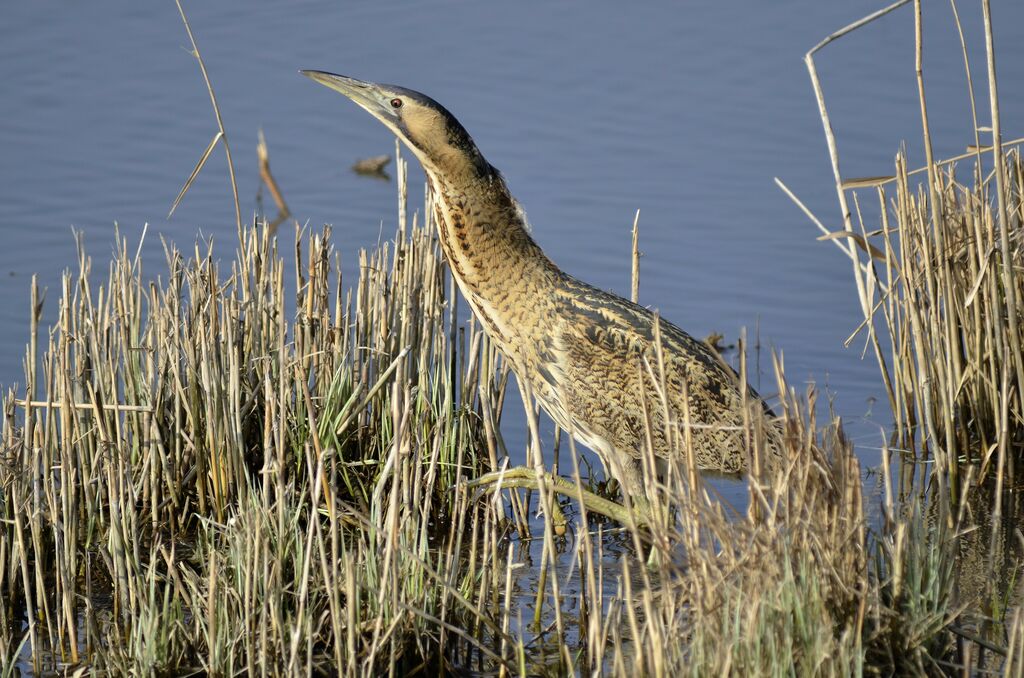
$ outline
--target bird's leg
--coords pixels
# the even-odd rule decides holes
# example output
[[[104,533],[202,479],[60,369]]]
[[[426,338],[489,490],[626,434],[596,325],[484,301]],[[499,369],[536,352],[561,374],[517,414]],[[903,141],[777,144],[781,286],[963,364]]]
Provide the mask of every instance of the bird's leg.
[[[632,513],[622,505],[598,495],[567,479],[544,472],[543,481],[546,487],[554,492],[580,501],[586,509],[609,518],[625,525],[647,523],[648,516],[637,506]],[[507,488],[520,488],[540,491],[540,483],[537,472],[527,467],[517,467],[506,470],[491,472],[467,483],[467,487],[478,488],[491,485]],[[561,520],[564,527],[565,520],[562,516]]]

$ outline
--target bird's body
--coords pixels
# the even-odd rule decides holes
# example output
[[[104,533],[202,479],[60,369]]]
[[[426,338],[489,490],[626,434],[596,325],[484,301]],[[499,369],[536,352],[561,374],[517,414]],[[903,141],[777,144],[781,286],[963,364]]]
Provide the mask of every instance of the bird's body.
[[[666,459],[682,446],[679,426],[687,422],[697,468],[731,474],[744,472],[749,464],[743,429],[751,412],[764,411],[764,403],[708,346],[641,306],[588,285],[561,271],[531,238],[523,212],[499,172],[485,160],[464,128],[446,109],[424,95],[391,85],[376,85],[320,72],[303,72],[314,79],[350,97],[393,130],[420,159],[431,186],[440,243],[454,278],[488,335],[553,420],[599,454],[607,469],[634,498],[644,496],[639,460],[648,443],[658,458]],[[779,448],[779,431],[769,426],[767,446],[773,452]]]

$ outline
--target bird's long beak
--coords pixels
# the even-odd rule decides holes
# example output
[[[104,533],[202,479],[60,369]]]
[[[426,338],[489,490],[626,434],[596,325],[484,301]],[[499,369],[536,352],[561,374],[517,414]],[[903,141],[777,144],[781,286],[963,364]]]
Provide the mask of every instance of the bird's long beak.
[[[384,94],[378,85],[345,76],[314,70],[300,70],[301,74],[317,82],[346,96],[391,128],[395,127],[396,117],[390,106],[386,106],[384,100]]]

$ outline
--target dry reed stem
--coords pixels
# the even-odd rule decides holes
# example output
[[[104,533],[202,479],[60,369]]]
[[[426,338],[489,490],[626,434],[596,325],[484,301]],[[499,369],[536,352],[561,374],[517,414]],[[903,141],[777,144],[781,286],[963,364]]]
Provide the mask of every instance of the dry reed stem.
[[[220,111],[206,67],[193,35],[190,25],[181,4],[180,0],[175,0],[177,6],[192,47],[192,55],[197,59],[212,105],[218,128],[217,132],[204,152],[199,161],[174,202],[167,218],[169,218],[208,158],[218,141],[223,142],[227,162],[235,212],[237,232],[242,238],[242,226],[239,197],[232,158],[226,132]]]

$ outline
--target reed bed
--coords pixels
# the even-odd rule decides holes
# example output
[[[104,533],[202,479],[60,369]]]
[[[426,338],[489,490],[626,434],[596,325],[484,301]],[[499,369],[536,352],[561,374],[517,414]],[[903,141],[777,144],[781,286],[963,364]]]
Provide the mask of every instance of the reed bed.
[[[90,283],[90,260],[82,253],[77,271],[64,276],[57,322],[46,339],[38,374],[35,357],[40,335],[33,335],[27,360],[25,396],[4,399],[3,453],[0,468],[0,648],[9,662],[25,637],[35,671],[84,666],[117,674],[185,671],[279,673],[346,667],[346,674],[404,673],[429,660],[432,672],[453,659],[461,641],[483,637],[505,641],[507,662],[516,645],[481,612],[504,586],[503,520],[489,503],[470,503],[458,482],[492,468],[505,374],[487,340],[474,326],[455,328],[441,259],[429,229],[403,223],[394,244],[360,254],[360,279],[344,294],[328,229],[298,238],[293,298],[276,242],[260,227],[243,232],[234,261],[222,263],[204,243],[188,257],[165,242],[167,272],[150,283],[123,241],[102,285]]]
[[[887,522],[876,543],[868,538],[859,466],[837,420],[817,425],[813,393],[804,398],[789,390],[777,364],[789,463],[780,476],[761,472],[750,485],[750,508],[741,514],[725,504],[684,461],[659,480],[654,512],[665,519],[646,528],[602,522],[566,498],[561,508],[574,518],[567,537],[532,512],[554,500],[553,493],[499,492],[495,500],[465,492],[463,482],[509,463],[499,431],[508,372],[474,322],[460,322],[431,222],[405,224],[404,182],[396,240],[359,256],[360,276],[345,292],[328,230],[297,235],[295,279],[287,282],[278,243],[257,225],[241,233],[234,260],[224,264],[206,243],[187,256],[165,242],[167,272],[148,283],[137,253],[122,242],[102,284],[93,284],[86,254],[63,282],[57,322],[45,336],[38,374],[33,367],[38,335],[29,343],[25,393],[5,397],[0,492],[0,650],[5,663],[37,672],[89,670],[118,675],[151,673],[403,675],[474,671],[510,676],[560,673],[802,675],[929,667],[950,661],[952,600],[946,578],[952,541],[936,534],[936,526],[887,502]],[[572,476],[594,487],[571,443]],[[543,453],[530,406],[531,447]],[[766,423],[750,421],[751,440]]]
[[[978,465],[977,480],[994,477],[1001,485],[1019,456],[1024,435],[1024,324],[1019,306],[1024,298],[1024,279],[1019,270],[1024,253],[1024,169],[1018,149],[1023,139],[1003,142],[990,0],[979,2],[984,21],[988,106],[979,105],[957,3],[952,2],[953,18],[961,39],[967,96],[973,116],[974,136],[964,141],[968,152],[946,160],[935,159],[923,76],[927,61],[921,32],[925,14],[920,0],[914,0],[916,67],[925,166],[911,171],[905,149],[897,153],[893,175],[851,180],[841,174],[840,157],[814,62],[815,53],[833,40],[844,38],[910,1],[902,0],[833,34],[809,52],[806,60],[816,92],[832,163],[844,230],[825,233],[842,246],[849,258],[864,320],[847,343],[860,333],[866,334],[866,347],[876,358],[895,422],[894,444],[914,459],[934,460],[937,480],[949,500],[958,500],[966,463]]]
[[[906,149],[898,150],[892,175],[857,179],[845,177],[840,168],[840,155],[814,60],[816,53],[835,40],[844,39],[912,1],[900,0],[828,36],[806,55],[832,163],[843,230],[830,231],[778,180],[780,186],[849,257],[863,320],[846,343],[860,335],[877,362],[894,421],[890,442],[900,467],[901,487],[895,502],[887,485],[883,512],[887,521],[878,542],[884,551],[903,543],[909,557],[922,565],[910,579],[926,605],[910,605],[884,583],[903,578],[894,555],[877,567],[885,606],[894,614],[919,619],[935,638],[926,654],[931,664],[916,662],[914,673],[961,670],[1020,674],[1021,623],[1018,578],[1022,550],[1015,520],[1017,509],[1015,467],[1019,464],[1024,438],[1024,331],[1020,306],[1024,289],[1020,263],[1024,255],[1024,167],[1020,154],[1021,138],[1003,141],[990,0],[978,2],[984,29],[987,106],[980,104],[957,2],[951,2],[953,20],[960,37],[974,132],[963,154],[947,159],[936,159],[923,75],[928,65],[923,37],[924,2],[913,0],[915,60],[924,166],[911,171]],[[926,530],[939,540],[924,536],[917,517],[903,530],[890,522],[893,506],[913,516],[924,512]],[[956,660],[942,659],[941,644],[956,638]],[[905,627],[887,641],[891,649],[910,638]],[[882,450],[887,477],[890,450]]]
[[[896,444],[922,459],[934,458],[941,473],[937,476],[955,498],[965,463],[979,464],[979,478],[1004,477],[1014,463],[1010,456],[1020,457],[1024,418],[1019,381],[1024,365],[1020,347],[1022,327],[1017,299],[1024,299],[1024,275],[1003,270],[1018,266],[1024,251],[1019,233],[1024,225],[1024,165],[1016,148],[1000,157],[1001,172],[987,170],[979,150],[969,174],[974,178],[970,184],[960,183],[954,165],[933,166],[927,183],[935,182],[934,190],[911,181],[904,153],[897,155],[894,185],[879,185],[875,196],[881,221],[877,231],[861,217],[859,197],[853,196],[857,212],[857,228],[864,241],[877,243],[874,260],[861,269],[870,312],[864,322],[879,325],[873,331],[887,343],[877,355],[896,422]],[[990,194],[997,175],[1009,184],[1006,216],[1002,220]]]

